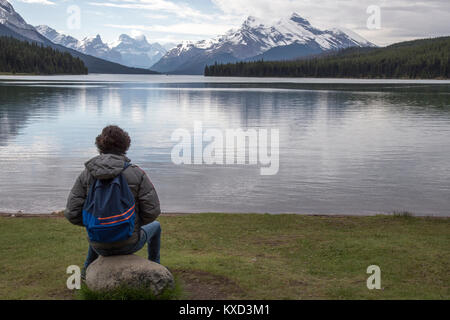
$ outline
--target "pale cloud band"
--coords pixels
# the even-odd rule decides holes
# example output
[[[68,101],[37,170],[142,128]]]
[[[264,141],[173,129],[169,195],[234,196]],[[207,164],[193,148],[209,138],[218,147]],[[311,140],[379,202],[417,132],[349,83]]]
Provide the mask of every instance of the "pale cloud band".
[[[186,4],[181,5],[170,1],[162,0],[122,0],[124,1],[106,2],[89,2],[90,5],[94,6],[109,7],[125,9],[130,9],[145,10],[155,12],[159,11],[174,14],[180,17],[187,18],[199,18],[208,19],[209,16],[201,13],[200,11],[193,9]]]
[[[229,30],[229,25],[223,25],[208,23],[179,23],[181,24],[161,25],[129,25],[107,24],[103,25],[112,28],[146,31],[154,31],[164,33],[174,34],[193,35],[202,35],[215,36],[223,33]]]
[[[369,40],[382,45],[389,44],[393,42],[418,38],[448,35],[450,31],[448,27],[448,18],[450,14],[450,1],[446,0],[319,0],[248,0],[244,1],[238,0],[212,0],[222,11],[228,14],[253,15],[266,19],[274,19],[288,12],[296,12],[321,28],[342,27],[353,30]],[[368,16],[366,10],[371,5],[376,5],[381,8],[382,26],[380,30],[370,30],[365,26]]]
[[[104,18],[90,29],[97,27],[101,33],[101,27],[128,30],[137,30],[152,33],[152,38],[163,37],[180,40],[198,40],[222,34],[228,30],[239,26],[248,14],[261,18],[269,23],[296,12],[307,19],[314,25],[320,28],[340,27],[352,30],[369,40],[379,45],[385,45],[399,41],[430,37],[449,35],[448,20],[450,13],[450,1],[445,0],[292,0],[212,0],[207,4],[186,0],[182,2],[166,0],[92,0],[88,1],[46,0],[14,0],[26,3],[52,5],[71,2],[81,6],[86,10],[88,6],[110,10],[117,10],[115,14],[122,17],[121,21]],[[379,6],[381,10],[381,28],[376,30],[369,30],[366,23],[368,18],[367,8],[372,5]],[[138,16],[141,20],[137,21]]]
[[[47,0],[18,0],[21,2],[33,4],[37,4],[50,5],[55,5],[55,2]]]

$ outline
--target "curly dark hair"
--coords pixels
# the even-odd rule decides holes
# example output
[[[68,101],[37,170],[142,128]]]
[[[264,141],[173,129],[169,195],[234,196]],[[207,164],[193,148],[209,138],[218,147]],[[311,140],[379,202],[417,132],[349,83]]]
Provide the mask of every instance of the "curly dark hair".
[[[111,125],[104,128],[99,136],[97,136],[95,143],[98,149],[101,154],[109,154],[124,155],[128,150],[131,144],[131,140],[127,132],[115,125]]]

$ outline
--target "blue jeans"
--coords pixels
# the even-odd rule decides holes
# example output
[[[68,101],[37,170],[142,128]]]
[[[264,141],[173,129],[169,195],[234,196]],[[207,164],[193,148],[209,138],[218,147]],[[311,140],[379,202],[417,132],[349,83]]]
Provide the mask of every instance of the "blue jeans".
[[[90,244],[84,267],[85,269],[100,255],[104,256],[117,255],[125,255],[132,254],[140,250],[144,247],[145,243],[148,243],[148,259],[156,263],[160,263],[160,250],[161,228],[159,221],[155,221],[151,223],[141,227],[139,241],[131,246],[122,248],[122,249],[113,251],[101,250],[94,250]]]

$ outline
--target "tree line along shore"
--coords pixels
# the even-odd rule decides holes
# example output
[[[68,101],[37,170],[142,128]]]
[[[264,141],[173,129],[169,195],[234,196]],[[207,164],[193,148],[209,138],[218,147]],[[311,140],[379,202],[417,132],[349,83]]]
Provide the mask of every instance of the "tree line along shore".
[[[239,77],[297,77],[330,78],[403,79],[450,79],[450,36],[431,39],[425,39],[403,42],[380,48],[366,47],[354,47],[295,60],[275,61],[253,61],[222,64],[217,63],[205,67],[204,76]],[[2,36],[0,40],[0,74],[16,75],[25,74],[47,75],[62,74],[87,74],[88,70],[83,61],[67,52],[62,52],[50,47],[32,42],[22,41],[10,37]]]
[[[83,74],[87,74],[88,70],[82,60],[73,56],[66,52],[61,52],[55,49],[32,42],[21,41],[10,37],[0,37],[0,73],[7,74],[38,74],[43,75],[66,74],[72,74],[76,75]]]

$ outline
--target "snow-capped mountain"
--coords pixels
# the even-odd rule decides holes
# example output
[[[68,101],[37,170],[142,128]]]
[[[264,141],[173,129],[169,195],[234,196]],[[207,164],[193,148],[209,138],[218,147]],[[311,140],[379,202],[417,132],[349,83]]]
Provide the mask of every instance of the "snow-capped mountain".
[[[107,44],[102,41],[101,36],[97,34],[96,36],[92,37],[87,37],[82,40],[80,45],[77,50],[86,54],[101,58],[110,61],[118,63],[122,63],[122,58],[120,53],[116,51],[111,49]]]
[[[238,30],[232,29],[225,34],[212,39],[195,42],[185,42],[170,50],[152,69],[160,72],[201,74],[206,64],[253,60],[257,59],[274,60],[292,59],[312,54],[354,46],[374,46],[370,42],[355,34],[350,34],[338,29],[328,30],[321,30],[312,26],[308,21],[294,12],[290,17],[282,19],[275,23],[270,25],[259,19],[250,15]]]
[[[161,58],[168,51],[158,43],[149,43],[144,35],[133,37],[129,36],[125,34],[122,34],[117,41],[109,45],[112,50],[120,53],[122,58],[122,63],[129,66],[136,67],[149,68]]]
[[[0,25],[1,25],[18,34],[26,38],[39,42],[44,42],[42,38],[39,33],[37,33],[33,26],[27,24],[23,18],[15,11],[13,7],[8,1],[4,0],[0,0]]]
[[[32,27],[26,23],[22,17],[18,14],[17,14],[12,6],[8,1],[4,0],[0,0],[0,23],[9,26],[7,27],[12,27],[24,29],[32,29]]]
[[[111,49],[107,44],[103,42],[100,35],[92,37],[87,37],[80,41],[74,37],[60,33],[54,29],[46,25],[40,25],[35,27],[37,31],[52,42],[63,46],[80,52],[86,54],[103,59],[114,62],[121,63],[121,57],[120,53]]]
[[[155,72],[147,69],[142,69],[132,68],[116,63],[85,54],[71,47],[79,46],[77,40],[68,36],[62,37],[58,37],[57,32],[50,28],[44,26],[40,26],[41,32],[51,34],[47,37],[43,35],[34,27],[26,22],[7,0],[0,0],[0,36],[5,36],[12,37],[21,41],[36,42],[62,52],[66,52],[75,57],[79,58],[84,62],[90,73],[102,73],[125,74],[151,74]],[[90,46],[87,40],[85,44],[87,51]],[[95,46],[99,44],[92,40],[91,46]],[[56,39],[54,42],[48,38]],[[58,44],[56,40],[63,44]]]
[[[335,29],[327,30],[321,30],[312,26],[307,20],[294,13],[289,17],[272,24],[268,24],[261,20],[251,16],[237,29],[229,31],[225,34],[212,39],[195,42],[184,42],[173,47],[169,43],[166,48],[156,43],[150,44],[145,37],[133,38],[123,34],[112,46],[104,43],[99,35],[80,41],[70,36],[61,34],[47,26],[40,26],[36,28],[26,23],[7,0],[0,0],[0,35],[12,36],[23,41],[36,41],[81,58],[86,64],[91,72],[107,72],[114,69],[114,73],[139,73],[143,70],[136,70],[109,63],[114,62],[133,67],[143,67],[166,73],[195,74],[202,74],[205,66],[209,64],[242,61],[249,61],[262,59],[269,60],[285,60],[353,46],[375,46],[352,31]],[[99,62],[97,58],[104,59]],[[169,47],[173,48],[165,52]]]
[[[87,37],[80,41],[73,37],[58,32],[50,27],[45,25],[35,27],[41,34],[53,42],[80,52],[110,61],[123,64],[130,67],[149,68],[163,57],[167,51],[164,47],[157,43],[150,44],[147,40],[145,36],[132,37],[125,34],[120,35],[119,39],[112,43],[108,44],[103,41],[100,35],[93,37]]]
[[[87,37],[80,41],[74,37],[60,33],[54,29],[46,25],[40,25],[35,27],[37,31],[52,42],[77,51],[82,53],[113,62],[122,63],[122,58],[120,53],[116,51],[111,49],[107,44],[103,42],[100,35],[92,37]]]
[[[81,46],[81,42],[75,38],[70,36],[66,35],[60,33],[48,26],[44,25],[40,25],[35,27],[38,32],[48,39],[54,43],[59,44],[68,48],[75,49],[73,50],[78,50]]]

